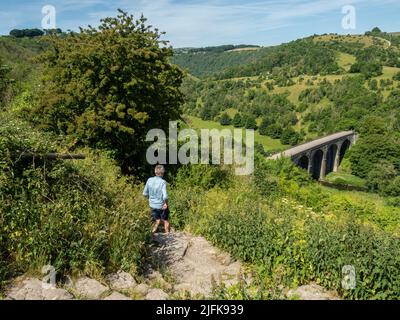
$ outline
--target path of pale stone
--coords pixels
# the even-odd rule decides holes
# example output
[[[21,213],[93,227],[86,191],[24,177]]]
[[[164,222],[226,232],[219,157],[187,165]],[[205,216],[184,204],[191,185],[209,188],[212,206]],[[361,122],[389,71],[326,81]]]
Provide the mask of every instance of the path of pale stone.
[[[189,294],[194,298],[212,298],[213,284],[223,284],[228,287],[238,282],[240,277],[249,283],[252,279],[244,274],[241,263],[232,259],[230,255],[214,247],[202,237],[196,236],[181,232],[167,234],[154,234],[153,243],[150,248],[150,255],[149,260],[151,264],[147,266],[143,282],[139,283],[127,272],[118,272],[106,276],[103,282],[84,277],[69,281],[61,287],[55,288],[44,288],[41,280],[23,276],[14,280],[12,284],[6,290],[6,299],[15,300],[69,300],[73,299],[108,300],[130,300],[132,296],[136,299],[159,300],[168,300],[171,294]],[[304,299],[332,299],[336,297],[319,286],[312,284],[307,286],[303,286],[289,292],[288,296]],[[167,270],[173,279],[173,284],[168,283],[157,269],[162,270]]]

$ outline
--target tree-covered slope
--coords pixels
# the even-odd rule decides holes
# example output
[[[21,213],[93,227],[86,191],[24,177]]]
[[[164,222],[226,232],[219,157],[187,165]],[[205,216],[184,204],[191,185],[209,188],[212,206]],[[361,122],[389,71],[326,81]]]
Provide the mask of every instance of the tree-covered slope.
[[[353,35],[343,36],[335,34],[308,37],[277,46],[262,48],[250,51],[228,51],[221,47],[213,47],[213,49],[183,49],[175,50],[173,61],[194,76],[201,78],[211,77],[221,79],[256,76],[273,72],[278,67],[293,75],[306,74],[312,75],[323,74],[337,74],[346,71],[338,64],[341,53],[353,55],[360,61],[377,60],[386,66],[400,67],[399,50],[400,36],[375,30],[362,35]]]

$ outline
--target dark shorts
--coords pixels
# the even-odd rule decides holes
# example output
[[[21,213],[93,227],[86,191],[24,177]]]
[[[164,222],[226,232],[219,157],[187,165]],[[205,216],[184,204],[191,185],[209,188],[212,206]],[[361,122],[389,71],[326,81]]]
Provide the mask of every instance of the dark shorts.
[[[168,221],[169,219],[169,209],[164,210],[162,209],[153,209],[152,207],[151,212],[151,213],[153,221],[157,220],[161,220]]]

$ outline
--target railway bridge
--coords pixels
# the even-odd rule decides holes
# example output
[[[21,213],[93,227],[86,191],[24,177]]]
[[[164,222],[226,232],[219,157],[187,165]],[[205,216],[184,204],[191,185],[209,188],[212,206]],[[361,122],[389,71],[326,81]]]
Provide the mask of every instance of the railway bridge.
[[[299,145],[280,153],[274,155],[268,158],[276,160],[282,157],[289,157],[300,167],[307,170],[316,180],[324,180],[327,174],[333,172],[337,172],[339,166],[347,150],[356,143],[357,135],[354,131],[343,131]]]

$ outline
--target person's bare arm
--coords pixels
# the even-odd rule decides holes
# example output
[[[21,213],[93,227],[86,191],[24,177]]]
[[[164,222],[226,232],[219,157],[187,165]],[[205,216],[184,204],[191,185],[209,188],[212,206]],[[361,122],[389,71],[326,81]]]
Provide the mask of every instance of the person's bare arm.
[[[168,196],[167,189],[167,185],[166,182],[163,186],[162,190],[164,203],[162,208],[163,210],[167,210],[168,208]]]

